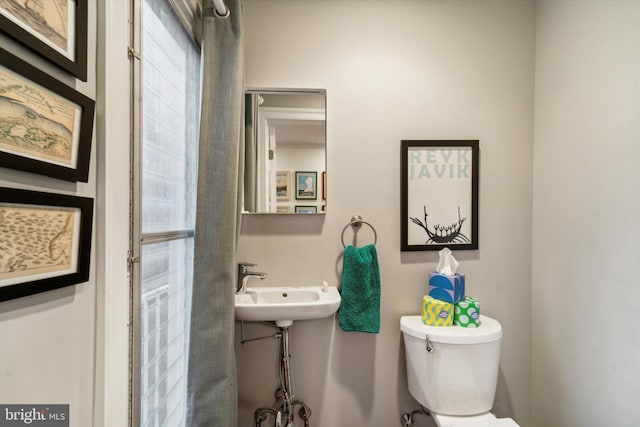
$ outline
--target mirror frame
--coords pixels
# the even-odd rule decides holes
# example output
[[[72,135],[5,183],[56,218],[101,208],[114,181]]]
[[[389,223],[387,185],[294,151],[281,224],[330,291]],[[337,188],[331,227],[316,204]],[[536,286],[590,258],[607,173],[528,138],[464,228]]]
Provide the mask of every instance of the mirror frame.
[[[322,188],[323,182],[321,181],[326,175],[328,163],[327,148],[327,89],[301,88],[250,87],[245,87],[244,94],[256,93],[273,94],[315,94],[324,96],[324,112],[320,112],[318,108],[299,108],[295,111],[285,111],[286,107],[268,107],[266,112],[257,116],[255,125],[256,129],[258,145],[274,123],[290,120],[324,121],[324,170],[318,173],[317,189],[318,199],[322,200],[323,193]],[[327,208],[328,196],[322,202],[325,209],[314,213],[278,212],[258,211],[254,212],[242,210],[243,215],[288,215],[292,214],[301,215],[324,215]],[[270,148],[264,145],[257,150],[257,173],[260,177],[266,174],[264,165]],[[267,191],[271,193],[270,198],[275,201],[275,185],[268,189],[257,187],[256,192],[256,199],[264,198]],[[275,182],[275,170],[268,181]],[[291,182],[293,187],[295,192],[295,182]],[[326,185],[324,191],[325,196],[327,192]]]

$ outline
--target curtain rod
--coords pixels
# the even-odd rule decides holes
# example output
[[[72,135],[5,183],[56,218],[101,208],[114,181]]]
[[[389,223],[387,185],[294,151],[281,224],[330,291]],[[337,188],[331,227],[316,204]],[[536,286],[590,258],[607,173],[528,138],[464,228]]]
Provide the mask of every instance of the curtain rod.
[[[216,13],[221,17],[228,17],[230,13],[230,11],[226,6],[224,2],[224,0],[212,0],[213,2],[214,8]]]

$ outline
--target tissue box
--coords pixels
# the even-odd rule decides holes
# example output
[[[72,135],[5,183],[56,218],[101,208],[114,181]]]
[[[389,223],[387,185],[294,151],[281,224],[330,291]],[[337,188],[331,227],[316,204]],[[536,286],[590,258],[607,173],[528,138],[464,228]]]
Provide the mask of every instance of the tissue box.
[[[465,295],[465,277],[463,274],[447,275],[434,272],[429,274],[429,287],[428,294],[433,298],[454,304],[462,300]]]
[[[422,321],[425,325],[434,326],[452,326],[454,317],[454,305],[438,299],[435,299],[427,295],[423,296],[422,311]]]
[[[455,305],[454,316],[454,324],[458,326],[470,328],[474,328],[479,326],[480,322],[479,318],[480,314],[480,304],[478,299],[467,296]]]

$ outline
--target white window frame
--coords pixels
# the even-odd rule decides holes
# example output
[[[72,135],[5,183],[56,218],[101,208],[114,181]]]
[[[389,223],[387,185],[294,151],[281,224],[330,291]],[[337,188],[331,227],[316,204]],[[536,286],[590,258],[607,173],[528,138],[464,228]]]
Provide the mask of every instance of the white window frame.
[[[96,249],[98,282],[97,315],[96,406],[94,412],[94,424],[100,426],[136,426],[133,415],[139,412],[139,407],[132,404],[132,398],[139,390],[133,383],[131,364],[133,357],[134,330],[132,320],[134,314],[133,275],[139,274],[138,253],[131,253],[131,242],[135,241],[130,226],[134,212],[121,207],[131,204],[132,196],[130,174],[133,164],[133,138],[139,134],[139,108],[133,82],[140,73],[140,29],[135,23],[140,22],[141,0],[104,0],[97,3],[98,31],[97,82],[97,108],[98,124],[96,128],[98,169],[97,210],[97,234],[102,242]],[[183,23],[192,20],[194,29],[200,28],[200,0],[169,0],[174,4],[188,5],[177,12]],[[194,39],[199,42],[199,37],[195,31]]]
[[[193,236],[193,230],[180,230],[162,233],[141,234],[142,210],[141,193],[142,131],[142,65],[140,60],[142,55],[142,0],[131,0],[132,28],[131,44],[129,48],[129,56],[132,60],[131,69],[131,149],[130,174],[131,178],[130,199],[130,244],[129,249],[130,293],[131,297],[130,312],[130,332],[128,345],[129,361],[129,391],[128,395],[129,405],[129,426],[138,427],[141,423],[141,328],[142,322],[141,315],[142,305],[141,266],[140,261],[143,244],[164,242]],[[199,36],[192,30],[200,27],[200,2],[196,0],[167,0],[194,41],[199,45]]]
[[[97,3],[99,24],[98,43],[97,127],[98,175],[97,231],[102,243],[97,246],[97,272],[100,285],[97,312],[97,336],[105,339],[97,339],[96,382],[96,409],[94,413],[94,424],[104,426],[131,426],[129,398],[130,384],[129,366],[131,299],[128,266],[128,252],[130,243],[129,220],[129,211],[121,206],[128,206],[130,198],[130,187],[131,81],[121,76],[130,75],[131,63],[126,53],[131,44],[132,1],[106,0]]]

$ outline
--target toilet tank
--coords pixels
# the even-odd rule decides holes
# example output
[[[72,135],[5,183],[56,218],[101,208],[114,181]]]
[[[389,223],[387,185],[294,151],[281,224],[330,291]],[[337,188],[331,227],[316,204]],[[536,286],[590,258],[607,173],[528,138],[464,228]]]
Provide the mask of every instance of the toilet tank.
[[[493,404],[497,381],[502,330],[500,323],[494,319],[481,315],[479,328],[465,328],[457,326],[445,327],[428,326],[423,324],[419,315],[415,316],[402,316],[401,325],[405,346],[408,387],[411,394],[421,405],[435,413],[458,416],[481,414],[490,410]],[[427,336],[433,351],[427,351]]]

